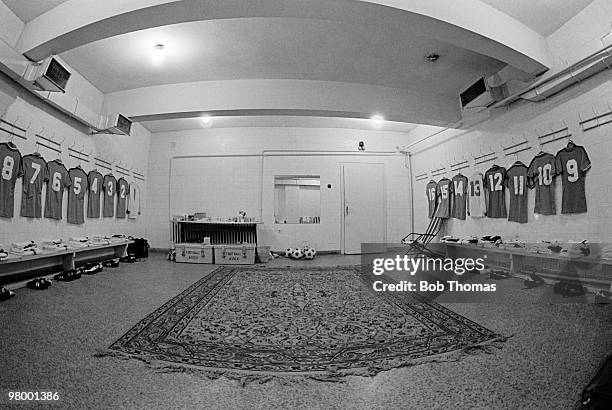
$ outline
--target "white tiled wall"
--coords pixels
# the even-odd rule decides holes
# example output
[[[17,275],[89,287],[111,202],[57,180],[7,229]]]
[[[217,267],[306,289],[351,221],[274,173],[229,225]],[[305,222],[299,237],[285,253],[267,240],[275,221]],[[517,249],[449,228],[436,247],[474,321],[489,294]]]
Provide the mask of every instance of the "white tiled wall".
[[[264,224],[259,229],[259,241],[276,249],[300,245],[305,242],[321,250],[341,250],[341,219],[340,162],[385,162],[387,192],[387,240],[399,241],[410,228],[409,174],[404,165],[404,156],[362,155],[357,151],[358,141],[363,140],[369,153],[376,151],[394,151],[396,146],[406,144],[406,134],[375,131],[363,131],[343,129],[271,128],[212,128],[190,131],[153,134],[149,170],[149,209],[147,234],[153,247],[166,247],[170,239],[169,215],[174,213],[202,211],[213,217],[235,216],[239,210],[246,210],[248,215],[259,218],[261,206]],[[274,224],[274,175],[321,175],[321,224]],[[263,160],[263,192],[262,187],[262,155],[263,150],[299,150],[350,151],[350,155],[317,155],[305,152],[291,155],[267,152]],[[172,176],[168,176],[170,159],[176,156],[201,156],[205,155],[230,155],[222,158],[181,158],[172,160]],[[255,156],[238,156],[242,154],[252,154]]]
[[[136,170],[146,175],[147,171],[150,133],[140,125],[134,124],[132,136],[88,135],[84,130],[65,120],[64,116],[51,109],[25,91],[7,81],[0,79],[0,97],[2,118],[23,128],[27,128],[26,135],[28,139],[13,138],[13,142],[17,145],[23,156],[36,151],[35,138],[36,133],[52,138],[56,141],[64,140],[62,160],[67,169],[79,165],[79,161],[68,156],[68,148],[73,147],[118,163],[129,169]],[[142,217],[135,220],[110,218],[86,219],[84,225],[71,225],[66,222],[67,190],[64,194],[63,207],[63,220],[59,221],[43,218],[39,219],[23,218],[19,216],[20,210],[22,182],[18,179],[15,190],[14,218],[0,218],[0,244],[7,246],[14,241],[66,238],[77,235],[108,234],[122,233],[137,236],[145,235],[146,197],[146,182],[137,181],[131,176],[125,178],[130,182],[135,182],[141,186],[141,199]],[[58,154],[41,147],[38,152],[48,161],[58,158]],[[82,162],[81,166],[87,172],[93,168],[93,163]],[[0,141],[5,141],[11,138],[0,131]],[[104,175],[109,172],[98,166],[99,171]],[[122,175],[115,170],[113,174],[118,178]]]
[[[584,132],[579,125],[579,121],[610,110],[612,103],[612,73],[608,70],[541,103],[527,103],[517,104],[493,119],[484,122],[468,130],[453,130],[445,131],[415,147],[413,158],[413,171],[415,175],[438,168],[465,157],[470,160],[470,168],[461,171],[468,176],[477,171],[484,172],[494,163],[508,168],[516,159],[514,155],[504,156],[501,145],[508,146],[525,138],[529,140],[530,150],[518,154],[518,159],[528,165],[533,157],[539,150],[537,134],[542,135],[567,125],[575,143],[584,146],[593,164],[586,177],[586,191],[588,214],[560,215],[561,195],[561,180],[556,180],[558,214],[553,216],[540,216],[536,219],[531,211],[527,225],[503,220],[467,218],[466,222],[450,218],[445,233],[457,235],[472,235],[499,234],[510,239],[517,237],[526,241],[584,239],[606,241],[612,240],[612,199],[610,184],[612,172],[612,123]],[[427,223],[425,187],[429,179],[415,182],[415,226],[423,230]],[[499,158],[495,161],[476,166],[472,157],[490,150],[494,150]],[[566,139],[544,145],[544,150],[554,154],[568,143]],[[529,209],[533,210],[534,200],[534,190],[529,191]],[[445,176],[451,177],[457,173],[448,172]]]

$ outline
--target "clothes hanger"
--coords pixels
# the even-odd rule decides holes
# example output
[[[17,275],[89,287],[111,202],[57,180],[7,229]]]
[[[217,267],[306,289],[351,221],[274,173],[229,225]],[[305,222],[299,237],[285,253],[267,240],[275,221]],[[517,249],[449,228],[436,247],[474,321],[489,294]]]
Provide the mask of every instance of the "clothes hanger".
[[[569,139],[566,147],[569,149],[573,148],[575,147],[575,143],[570,139]]]

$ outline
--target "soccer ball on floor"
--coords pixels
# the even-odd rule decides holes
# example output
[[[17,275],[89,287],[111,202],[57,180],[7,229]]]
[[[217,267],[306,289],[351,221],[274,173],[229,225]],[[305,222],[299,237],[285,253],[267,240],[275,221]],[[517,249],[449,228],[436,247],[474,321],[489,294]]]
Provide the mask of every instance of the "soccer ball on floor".
[[[286,248],[285,252],[285,256],[289,258],[293,257],[291,256],[294,249],[295,248]]]
[[[313,248],[307,247],[302,249],[302,253],[304,257],[304,258],[309,260],[314,259],[314,258],[316,254],[316,250]]]
[[[293,248],[291,252],[290,257],[293,259],[300,259],[304,256],[301,249],[297,248]]]

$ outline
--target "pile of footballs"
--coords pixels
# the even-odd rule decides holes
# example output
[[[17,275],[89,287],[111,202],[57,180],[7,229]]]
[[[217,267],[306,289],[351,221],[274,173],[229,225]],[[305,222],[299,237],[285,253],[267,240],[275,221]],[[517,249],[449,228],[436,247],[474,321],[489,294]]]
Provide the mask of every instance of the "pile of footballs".
[[[316,254],[316,249],[309,246],[305,246],[301,248],[287,248],[285,251],[285,256],[291,259],[297,260],[300,259],[306,259],[310,260],[315,258]]]

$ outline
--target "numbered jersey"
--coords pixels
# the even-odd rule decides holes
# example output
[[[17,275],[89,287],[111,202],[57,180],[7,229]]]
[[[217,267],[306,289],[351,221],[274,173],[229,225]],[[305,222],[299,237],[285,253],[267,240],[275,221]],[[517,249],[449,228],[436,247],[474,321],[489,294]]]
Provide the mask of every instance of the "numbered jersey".
[[[88,194],[87,217],[90,218],[100,218],[100,194],[103,190],[103,176],[99,172],[95,171],[91,171],[88,175]]]
[[[432,218],[435,214],[436,206],[437,201],[436,200],[437,183],[432,180],[426,185],[426,193],[428,204],[428,218]]]
[[[527,194],[528,190],[528,170],[527,166],[521,163],[516,163],[507,170],[506,177],[506,186],[509,190],[510,202],[508,216],[508,220],[521,223],[524,223],[528,222],[528,198]]]
[[[44,216],[47,218],[62,220],[62,209],[64,188],[70,188],[71,182],[68,173],[64,165],[56,160],[47,163],[49,173],[47,185]]]
[[[443,178],[438,182],[436,190],[437,204],[435,216],[442,218],[450,218],[450,209],[452,190],[452,182],[447,178]]]
[[[113,175],[109,174],[103,177],[104,200],[103,211],[103,217],[114,217],[114,201],[116,193],[117,181]]]
[[[551,215],[556,214],[554,178],[557,173],[555,162],[555,158],[552,154],[546,153],[535,156],[528,169],[528,177],[531,182],[530,186],[535,188],[535,199],[534,214]]]
[[[585,191],[585,180],[586,172],[591,168],[591,163],[584,148],[578,145],[566,148],[559,151],[556,156],[555,164],[558,174],[562,176],[563,193],[562,196],[562,213],[566,214],[571,213],[582,213],[587,211],[587,207]]]
[[[127,207],[127,213],[129,219],[135,219],[141,214],[140,197],[140,188],[135,184],[130,184],[129,191]]]
[[[24,173],[22,182],[23,186],[21,204],[21,217],[38,218],[42,218],[42,192],[44,183],[49,179],[48,169],[46,161],[40,155],[31,154],[23,157],[22,161],[23,173]]]
[[[488,195],[487,208],[487,216],[490,218],[507,218],[507,213],[505,199],[505,187],[506,169],[498,166],[494,166],[485,173],[484,182],[485,191]]]
[[[81,167],[69,169],[69,175],[71,182],[71,186],[68,192],[68,204],[67,219],[68,223],[77,224],[84,224],[84,207],[85,197],[88,187],[88,177]]]
[[[468,179],[464,176],[459,174],[452,178],[452,186],[453,190],[451,212],[451,217],[463,220],[467,219],[466,218],[466,207],[468,187]]]
[[[483,183],[483,173],[477,172],[471,176],[469,180],[468,195],[468,211],[471,217],[476,218],[481,218],[485,216],[486,210],[486,205],[484,188]]]
[[[126,218],[126,210],[127,200],[129,193],[129,184],[124,178],[120,178],[117,183],[117,207],[116,218]]]
[[[17,149],[10,146],[6,143],[0,143],[0,217],[12,218],[14,213],[14,192],[16,180],[22,175],[22,157],[20,153]]]

